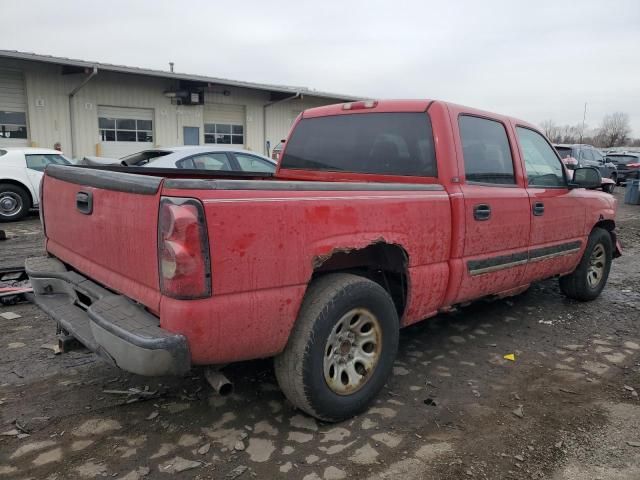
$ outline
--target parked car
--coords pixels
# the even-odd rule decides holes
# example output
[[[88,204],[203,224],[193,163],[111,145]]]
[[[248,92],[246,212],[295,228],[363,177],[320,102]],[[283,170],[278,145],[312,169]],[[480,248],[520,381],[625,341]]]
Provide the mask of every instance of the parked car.
[[[279,159],[285,144],[286,140],[283,139],[273,148],[271,156],[272,159],[277,162]]]
[[[10,148],[0,147],[0,222],[16,221],[26,216],[31,208],[37,208],[39,204],[39,188],[45,167],[50,163],[68,165],[72,163],[57,150],[37,148]]]
[[[273,179],[194,177],[193,170],[177,171],[165,177],[142,167],[133,174],[86,168],[50,166],[45,172],[43,211],[47,256],[27,259],[26,266],[38,305],[54,319],[64,335],[70,335],[116,366],[140,375],[186,374],[192,365],[221,365],[248,359],[275,357],[275,376],[288,399],[301,410],[324,421],[339,421],[364,411],[389,378],[398,349],[399,329],[475,299],[516,295],[538,280],[559,276],[562,293],[581,302],[595,299],[605,286],[613,258],[621,254],[615,232],[616,198],[595,190],[601,178],[594,168],[577,168],[570,183],[556,150],[533,125],[507,117],[441,101],[366,101],[320,107],[305,111],[296,121]]]
[[[554,146],[558,152],[561,158],[571,157],[577,159],[579,167],[593,167],[599,170],[603,179],[609,178],[614,181],[614,184],[618,182],[618,174],[616,165],[606,159],[598,149],[590,145],[584,144],[556,144]]]
[[[85,157],[79,164],[94,166],[103,166],[112,165],[138,167],[192,169],[205,170],[236,171],[273,174],[277,164],[269,158],[247,150],[224,146],[180,146],[149,149],[126,156],[120,159],[112,159],[101,157]]]
[[[630,179],[636,179],[640,178],[640,153],[628,152],[621,153],[613,153],[607,154],[607,160],[616,165],[618,174],[617,178],[618,184],[623,183]]]
[[[573,177],[573,171],[580,167],[578,160],[569,156],[567,156],[561,159],[567,170],[570,181]],[[600,187],[604,192],[608,193],[613,194],[615,189],[616,183],[613,179],[609,178],[601,178],[601,183]]]

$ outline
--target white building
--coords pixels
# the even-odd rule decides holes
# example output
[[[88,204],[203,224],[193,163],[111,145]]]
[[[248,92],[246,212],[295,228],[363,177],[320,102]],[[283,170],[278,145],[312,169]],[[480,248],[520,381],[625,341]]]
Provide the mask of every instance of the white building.
[[[358,99],[353,97],[324,93],[302,88],[268,85],[201,76],[107,64],[12,51],[0,50],[0,146],[30,146],[51,148],[59,141],[65,153],[72,157],[96,156],[118,157],[153,146],[217,143],[232,144],[266,154],[267,141],[272,149],[287,134],[292,122],[301,111],[307,108]]]

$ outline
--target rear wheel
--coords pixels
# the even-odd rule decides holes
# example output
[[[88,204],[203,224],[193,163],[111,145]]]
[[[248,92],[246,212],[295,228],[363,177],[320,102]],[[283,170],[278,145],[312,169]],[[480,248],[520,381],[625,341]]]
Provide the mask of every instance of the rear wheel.
[[[311,284],[305,297],[295,326],[285,349],[275,360],[275,370],[279,385],[289,400],[297,407],[316,418],[326,421],[339,421],[353,416],[363,411],[384,385],[391,371],[397,351],[399,331],[398,315],[390,295],[378,284],[368,279],[350,274],[329,274],[318,279]]]
[[[592,232],[589,237],[588,243],[581,260],[575,271],[569,275],[560,278],[560,286],[561,290],[567,297],[582,301],[589,301],[597,298],[603,289],[607,281],[611,265],[613,248],[611,237],[607,230],[600,228],[595,228]]]
[[[603,191],[606,193],[613,194],[615,189],[616,184],[614,183],[608,183],[603,186]]]
[[[11,184],[1,183],[0,186],[0,222],[4,222],[15,221],[20,219],[27,215],[31,206],[30,194],[24,188]]]

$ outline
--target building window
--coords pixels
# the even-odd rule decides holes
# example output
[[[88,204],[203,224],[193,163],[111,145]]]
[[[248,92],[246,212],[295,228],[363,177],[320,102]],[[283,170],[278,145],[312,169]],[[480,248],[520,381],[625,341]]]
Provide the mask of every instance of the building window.
[[[27,139],[26,113],[22,112],[12,112],[0,111],[0,138],[11,139]]]
[[[101,141],[106,142],[153,142],[153,124],[152,120],[122,119],[115,118],[99,117],[99,126]]]
[[[244,125],[222,124],[204,124],[205,138],[205,143],[210,144],[225,144],[244,145]]]

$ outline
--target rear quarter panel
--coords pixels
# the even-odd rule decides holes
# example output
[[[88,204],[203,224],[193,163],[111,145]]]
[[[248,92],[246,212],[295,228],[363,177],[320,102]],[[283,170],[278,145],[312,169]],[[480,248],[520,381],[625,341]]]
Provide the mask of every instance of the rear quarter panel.
[[[447,287],[451,229],[451,217],[448,194],[444,191],[206,191],[164,190],[163,195],[200,198],[205,207],[210,246],[213,294],[210,299],[185,302],[162,297],[161,320],[163,328],[184,334],[189,338],[193,361],[197,363],[216,363],[274,355],[284,348],[316,263],[336,250],[362,248],[379,241],[400,245],[408,253],[409,297],[403,323],[408,324],[434,313],[441,304]]]

